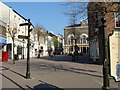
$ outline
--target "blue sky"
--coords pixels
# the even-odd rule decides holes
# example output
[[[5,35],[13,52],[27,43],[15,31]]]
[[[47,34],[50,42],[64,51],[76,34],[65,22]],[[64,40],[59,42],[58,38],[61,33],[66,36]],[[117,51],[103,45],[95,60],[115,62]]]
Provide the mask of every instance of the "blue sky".
[[[30,18],[33,25],[36,26],[36,24],[39,24],[45,27],[48,31],[52,31],[56,34],[61,33],[63,36],[64,34],[64,27],[69,25],[69,16],[64,15],[65,8],[62,4],[61,6],[62,2],[5,2],[6,5],[10,6],[20,14],[27,19]]]

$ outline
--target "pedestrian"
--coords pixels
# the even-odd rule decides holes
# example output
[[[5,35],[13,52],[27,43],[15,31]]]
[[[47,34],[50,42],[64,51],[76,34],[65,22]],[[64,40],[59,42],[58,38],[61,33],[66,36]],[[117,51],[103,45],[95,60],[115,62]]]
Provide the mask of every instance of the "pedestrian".
[[[38,52],[38,57],[36,58],[40,58],[40,49]]]
[[[53,52],[54,57],[55,56],[55,52]]]
[[[53,52],[51,52],[51,57],[53,57]]]

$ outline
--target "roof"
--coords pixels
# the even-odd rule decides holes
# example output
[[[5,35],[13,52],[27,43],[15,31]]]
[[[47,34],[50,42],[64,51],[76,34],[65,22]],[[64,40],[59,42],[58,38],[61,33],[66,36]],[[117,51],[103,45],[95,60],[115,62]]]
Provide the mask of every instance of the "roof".
[[[85,21],[87,20],[82,20],[81,19],[80,24],[76,24],[68,26],[66,27],[77,27],[88,26],[87,22]]]
[[[29,21],[25,18],[12,8],[13,11],[22,18],[26,21]],[[30,22],[33,27],[34,27],[32,23]]]
[[[48,34],[53,37],[54,35],[55,37],[57,36],[52,33],[50,31]]]
[[[66,26],[69,27],[78,27],[82,25],[80,24],[73,24],[75,25]]]

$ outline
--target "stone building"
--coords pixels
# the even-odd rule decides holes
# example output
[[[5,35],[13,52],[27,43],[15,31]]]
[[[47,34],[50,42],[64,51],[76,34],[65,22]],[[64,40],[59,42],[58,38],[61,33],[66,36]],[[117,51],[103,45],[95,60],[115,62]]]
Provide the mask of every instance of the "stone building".
[[[103,7],[104,6],[99,3],[92,2],[88,4],[88,21],[89,31],[89,35],[90,51],[90,59],[100,64],[104,63],[103,62],[103,56],[104,58],[103,52],[103,48],[104,50],[102,43],[103,40],[102,40],[100,32],[101,28],[100,30],[101,21],[101,17],[105,17],[106,19],[106,35],[107,33],[106,37],[107,36],[106,38],[108,38],[108,35],[114,30],[120,30],[120,12],[114,12],[111,10],[115,10],[116,8],[116,11],[119,6],[118,4],[114,4],[110,2],[106,4],[107,8],[106,6],[106,10],[109,10],[106,12],[104,12]]]
[[[73,46],[77,45],[78,46],[77,50],[79,54],[83,53],[82,54],[86,53],[87,54],[89,50],[87,49],[89,49],[88,34],[88,26],[86,21],[84,20],[83,20],[79,23],[81,24],[76,24],[69,26],[65,27],[64,30],[64,44],[63,48],[64,50],[64,54],[69,55],[69,54],[73,54],[75,50],[75,47]]]

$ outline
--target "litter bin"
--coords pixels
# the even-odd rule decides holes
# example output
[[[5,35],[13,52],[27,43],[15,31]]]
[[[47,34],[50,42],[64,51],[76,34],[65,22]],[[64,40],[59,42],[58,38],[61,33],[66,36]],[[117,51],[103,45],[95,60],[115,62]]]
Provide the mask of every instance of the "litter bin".
[[[18,55],[16,54],[14,54],[14,58],[15,60],[19,60]]]
[[[8,52],[3,51],[2,54],[2,62],[4,62],[8,61]]]

